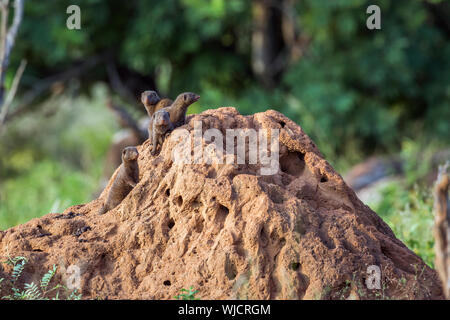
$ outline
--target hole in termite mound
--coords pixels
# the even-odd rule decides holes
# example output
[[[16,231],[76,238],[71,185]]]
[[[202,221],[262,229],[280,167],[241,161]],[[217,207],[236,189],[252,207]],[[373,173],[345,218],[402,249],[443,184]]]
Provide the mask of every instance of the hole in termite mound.
[[[172,229],[174,227],[175,223],[174,219],[170,218],[172,219],[169,219],[168,224],[167,224],[169,229]]]
[[[290,268],[294,271],[297,271],[299,269],[300,265],[300,263],[298,262],[291,262]]]
[[[305,154],[301,152],[288,152],[288,153],[281,156],[279,160],[281,171],[288,174],[292,176],[296,176],[297,177],[303,174],[305,167],[305,159],[304,161]]]
[[[168,280],[166,280],[162,283],[166,286],[170,286],[171,284],[172,283]]]
[[[230,260],[228,256],[227,256],[225,260],[225,273],[227,277],[229,280],[233,280],[235,279],[237,274],[237,270],[235,265],[233,261]]]
[[[284,202],[285,198],[284,197],[283,190],[279,187],[275,185],[269,185],[268,189],[268,193],[269,197],[272,201],[274,203],[280,204]]]
[[[227,216],[229,213],[229,209],[225,206],[221,204],[219,204],[215,217],[215,223],[220,226],[221,229],[224,225],[225,220]]]
[[[194,227],[194,229],[197,233],[201,233],[203,229],[203,218],[198,218]]]
[[[261,229],[260,234],[260,243],[262,247],[266,247],[269,243],[269,238],[267,233],[264,227],[264,225]]]

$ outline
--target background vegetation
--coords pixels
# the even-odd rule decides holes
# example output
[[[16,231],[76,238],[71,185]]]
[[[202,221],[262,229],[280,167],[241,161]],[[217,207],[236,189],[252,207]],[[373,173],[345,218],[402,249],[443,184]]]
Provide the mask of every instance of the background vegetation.
[[[337,0],[252,0],[153,0],[119,1],[81,0],[77,2],[81,9],[81,30],[66,29],[66,9],[73,1],[27,1],[23,20],[13,52],[7,86],[11,83],[14,72],[23,58],[28,61],[17,99],[0,134],[0,230],[52,211],[59,211],[70,205],[89,201],[98,187],[105,155],[113,135],[119,128],[110,112],[105,107],[105,99],[109,97],[122,102],[136,118],[143,114],[137,98],[144,89],[156,88],[163,96],[175,97],[181,91],[194,91],[202,97],[190,112],[230,105],[237,107],[242,114],[250,114],[271,108],[281,111],[303,127],[339,172],[344,172],[354,164],[373,155],[399,154],[407,160],[420,159],[424,153],[448,148],[450,141],[449,127],[450,109],[450,2],[431,0],[391,1]],[[382,200],[370,205],[392,226],[397,235],[431,264],[433,259],[431,229],[432,218],[429,185],[423,178],[432,170],[431,164],[417,161],[407,168],[405,181],[384,187]],[[366,8],[371,4],[379,5],[382,12],[382,30],[371,31],[366,28]]]

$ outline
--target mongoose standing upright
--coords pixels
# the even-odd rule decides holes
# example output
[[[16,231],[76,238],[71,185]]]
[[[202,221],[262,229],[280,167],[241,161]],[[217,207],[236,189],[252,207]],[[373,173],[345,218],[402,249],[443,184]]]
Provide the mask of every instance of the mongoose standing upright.
[[[109,191],[108,192],[106,200],[104,204],[100,209],[98,213],[103,214],[114,208],[122,202],[122,201],[128,194],[136,185],[139,181],[139,168],[137,163],[137,159],[139,155],[138,150],[134,147],[125,147],[122,152],[122,163],[120,167],[119,171],[115,178]]]
[[[149,117],[151,118],[154,113],[159,110],[172,104],[173,102],[172,100],[167,98],[161,99],[157,93],[156,91],[149,90],[145,91],[141,94],[141,101],[143,104],[147,112]]]
[[[177,96],[174,102],[169,106],[162,109],[168,111],[170,114],[170,120],[174,127],[174,129],[185,124],[186,117],[186,113],[189,106],[198,100],[199,100],[200,96],[194,93],[189,92],[185,92]]]
[[[168,111],[164,109],[162,109],[155,112],[152,117],[148,128],[149,132],[149,138],[152,145],[151,148],[151,154],[155,156],[158,146],[163,144],[165,137],[175,128],[170,120],[170,115]]]

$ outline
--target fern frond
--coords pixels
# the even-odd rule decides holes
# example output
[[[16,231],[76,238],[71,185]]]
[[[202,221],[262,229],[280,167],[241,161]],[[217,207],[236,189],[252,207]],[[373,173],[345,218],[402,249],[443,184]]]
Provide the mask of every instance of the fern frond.
[[[3,262],[10,265],[15,265],[19,262],[25,261],[26,262],[27,262],[27,258],[23,256],[18,256],[11,258],[12,257],[8,257],[6,261]]]
[[[77,289],[75,289],[68,297],[67,299],[70,300],[81,300],[82,294],[77,294]]]
[[[53,268],[48,271],[42,278],[40,284],[41,288],[44,293],[46,292],[49,285],[53,277],[56,273],[57,269],[57,265],[53,265]]]
[[[25,291],[20,291],[20,290],[16,288],[12,288],[13,294],[11,298],[9,299],[14,300],[22,300],[26,299],[26,296]]]
[[[21,275],[26,263],[27,263],[27,259],[22,257],[19,257],[24,259],[19,259],[13,262],[13,269],[11,277],[11,281],[13,284],[18,280]]]
[[[28,284],[28,283],[24,285],[25,291],[24,293],[25,299],[32,300],[37,300],[41,298],[41,293],[38,286],[33,282],[30,284]]]

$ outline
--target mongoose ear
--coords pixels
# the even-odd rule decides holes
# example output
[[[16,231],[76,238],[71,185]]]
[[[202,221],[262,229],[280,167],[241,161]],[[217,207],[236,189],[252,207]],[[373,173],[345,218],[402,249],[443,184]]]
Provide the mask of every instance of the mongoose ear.
[[[141,101],[145,106],[146,104],[147,96],[146,92],[147,91],[141,93]]]

